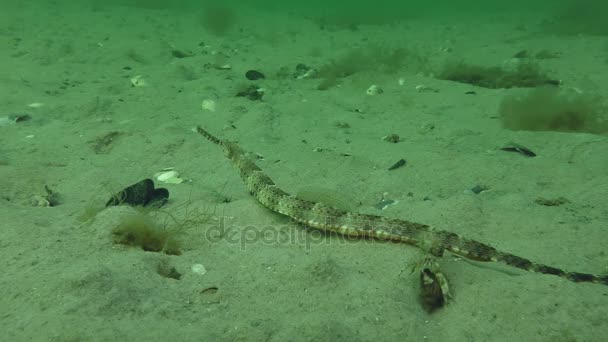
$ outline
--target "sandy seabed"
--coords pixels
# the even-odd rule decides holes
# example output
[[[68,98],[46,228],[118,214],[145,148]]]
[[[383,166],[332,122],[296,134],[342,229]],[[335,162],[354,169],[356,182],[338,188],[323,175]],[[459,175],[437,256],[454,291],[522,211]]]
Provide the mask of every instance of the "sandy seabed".
[[[542,60],[542,66],[568,87],[590,92],[601,90],[608,74],[605,38],[531,33],[539,22],[534,16],[501,16],[455,21],[418,18],[388,25],[363,25],[357,29],[321,27],[304,16],[255,13],[224,35],[211,35],[200,26],[198,14],[155,9],[95,8],[42,8],[22,3],[2,10],[0,73],[0,185],[0,255],[3,259],[0,305],[0,339],[8,341],[123,341],[284,340],[592,341],[608,334],[608,286],[572,283],[561,278],[524,272],[501,265],[481,264],[446,255],[441,264],[451,283],[455,299],[445,308],[429,316],[418,303],[418,274],[410,272],[423,255],[416,247],[375,241],[351,240],[307,230],[262,207],[248,193],[235,168],[218,149],[191,130],[200,124],[221,138],[239,141],[241,148],[259,155],[258,163],[285,191],[334,195],[353,210],[419,222],[455,232],[529,259],[573,271],[608,274],[607,235],[608,144],[603,136],[580,133],[508,131],[502,127],[497,108],[505,95],[522,93],[521,89],[485,89],[434,78],[413,59],[394,69],[367,67],[326,90],[318,90],[319,78],[293,78],[297,63],[318,68],[356,48],[373,54],[374,47],[405,48],[427,57],[430,69],[453,57],[476,63],[504,65],[521,49],[559,51],[559,58]],[[86,224],[77,220],[88,205],[103,205],[113,191],[148,177],[169,166],[178,170],[185,183],[163,185],[171,191],[168,212],[185,203],[214,212],[212,221],[188,231],[181,256],[170,256],[112,244],[111,230],[130,209],[117,207],[104,210]],[[539,155],[533,158],[498,150],[511,142],[526,146]],[[265,90],[261,101],[234,95],[252,84]],[[45,186],[58,194],[58,206],[36,207],[47,195]],[[569,203],[551,207],[534,203],[537,198],[567,198]],[[162,276],[158,265],[168,265],[182,275],[179,279]],[[249,81],[243,75],[251,68],[265,73],[265,80]],[[397,202],[383,210],[374,207],[384,198]],[[371,97],[365,92],[374,83],[384,91]],[[391,171],[386,169],[403,157],[407,166]],[[214,100],[215,111],[201,108],[202,100]],[[396,133],[401,141],[392,144],[381,138]],[[476,195],[467,190],[480,185],[490,189]],[[13,115],[29,115],[31,120],[13,123]],[[205,275],[191,271],[195,264],[205,265]],[[146,85],[132,86],[137,75]]]

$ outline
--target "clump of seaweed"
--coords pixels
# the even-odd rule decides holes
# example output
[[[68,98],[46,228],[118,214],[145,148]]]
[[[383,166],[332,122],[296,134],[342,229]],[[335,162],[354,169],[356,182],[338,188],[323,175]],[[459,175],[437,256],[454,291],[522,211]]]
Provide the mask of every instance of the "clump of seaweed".
[[[540,70],[537,64],[530,62],[520,62],[514,70],[507,69],[495,66],[488,67],[468,64],[462,61],[452,61],[445,64],[442,70],[438,73],[437,78],[440,79],[475,85],[480,87],[493,89],[521,87],[522,88],[528,88],[552,84],[559,84],[559,81],[553,80]]]
[[[216,207],[210,208],[205,205],[193,206],[194,202],[190,199],[179,205],[175,205],[168,209],[160,209],[167,202],[164,196],[162,201],[144,202],[137,202],[137,194],[141,195],[142,187],[136,187],[142,184],[147,185],[147,190],[153,190],[153,194],[160,190],[166,190],[161,188],[155,189],[151,180],[143,180],[118,192],[110,191],[109,187],[105,184],[106,191],[111,197],[110,201],[104,201],[102,193],[95,192],[96,196],[87,203],[83,211],[77,218],[81,224],[92,224],[97,215],[106,208],[114,206],[127,206],[133,208],[119,217],[111,232],[114,243],[137,247],[146,251],[159,252],[171,255],[180,255],[183,247],[184,236],[193,229],[204,225],[213,219]]]
[[[369,72],[396,73],[395,72],[406,68],[415,72],[421,71],[425,67],[428,62],[426,58],[415,52],[405,48],[394,48],[371,45],[369,46],[352,49],[345,54],[337,58],[332,60],[320,67],[315,77],[320,78],[321,82],[318,87],[319,90],[326,90],[339,84],[343,79],[358,73]]]
[[[500,104],[499,111],[505,128],[513,130],[544,131],[583,132],[600,134],[608,132],[608,117],[606,117],[606,109],[600,97],[576,92],[568,93],[554,87],[542,87],[531,91],[523,96],[509,96],[504,98]]]
[[[138,247],[146,251],[159,252],[171,255],[180,255],[182,251],[182,244],[184,236],[187,232],[196,227],[199,227],[208,222],[212,219],[215,210],[203,210],[196,208],[190,209],[191,201],[188,201],[168,211],[152,207],[136,207],[133,213],[122,218],[112,232],[114,243]]]

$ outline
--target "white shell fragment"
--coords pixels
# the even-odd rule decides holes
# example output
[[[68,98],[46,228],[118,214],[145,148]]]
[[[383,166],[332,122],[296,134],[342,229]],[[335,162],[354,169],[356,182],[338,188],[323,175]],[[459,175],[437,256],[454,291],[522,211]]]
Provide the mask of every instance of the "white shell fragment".
[[[139,87],[146,86],[147,84],[145,80],[143,79],[142,75],[136,75],[130,79],[130,84],[131,82],[132,87]]]
[[[201,108],[208,111],[215,112],[216,108],[216,104],[214,100],[210,99],[206,99],[202,101]]]
[[[155,178],[160,182],[171,184],[179,184],[183,182],[183,179],[179,177],[179,173],[177,171],[173,170],[166,170],[155,174]]]
[[[203,264],[195,264],[191,266],[191,268],[192,272],[199,275],[203,275],[206,274],[207,271]]]
[[[383,93],[383,92],[382,88],[377,85],[372,85],[366,90],[367,95],[375,95]]]
[[[232,68],[230,64],[220,64],[222,65],[218,65],[216,68],[220,70],[231,70]]]

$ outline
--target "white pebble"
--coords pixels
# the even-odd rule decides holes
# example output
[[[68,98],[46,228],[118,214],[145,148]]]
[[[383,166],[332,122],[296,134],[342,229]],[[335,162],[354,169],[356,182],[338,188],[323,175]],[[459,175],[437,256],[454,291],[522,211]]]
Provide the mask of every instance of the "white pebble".
[[[372,85],[366,90],[367,95],[375,95],[383,93],[383,89],[377,85]]]
[[[210,112],[215,112],[216,108],[216,104],[214,100],[210,99],[205,99],[207,100],[203,100],[201,106],[203,110],[212,111]]]
[[[207,270],[205,269],[204,265],[200,264],[195,264],[191,266],[191,268],[192,272],[199,275],[203,275],[206,274]]]

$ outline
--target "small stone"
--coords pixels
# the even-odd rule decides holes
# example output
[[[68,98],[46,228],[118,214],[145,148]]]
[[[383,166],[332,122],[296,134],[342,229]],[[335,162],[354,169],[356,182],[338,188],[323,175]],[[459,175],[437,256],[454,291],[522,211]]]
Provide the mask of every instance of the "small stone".
[[[334,124],[334,126],[339,127],[337,128],[347,129],[351,127],[349,123],[344,121],[335,121]]]
[[[386,136],[385,136],[381,139],[383,140],[392,143],[397,143],[401,141],[399,135],[395,134],[391,134]]]
[[[27,114],[15,114],[10,116],[9,117],[16,123],[27,121],[31,120],[31,116]]]
[[[533,201],[537,204],[545,206],[558,206],[569,203],[571,202],[566,198],[564,197],[560,197],[553,199],[548,199],[540,197],[539,197]]]
[[[249,80],[256,80],[265,79],[265,75],[262,73],[256,70],[250,70],[246,72],[245,77]]]
[[[185,58],[194,56],[194,54],[193,53],[189,51],[186,51],[175,49],[171,51],[172,56],[176,58]]]
[[[375,95],[383,93],[383,89],[377,85],[372,85],[366,90],[367,95]]]
[[[131,82],[132,87],[142,87],[147,85],[146,81],[143,79],[142,75],[136,75],[130,79],[130,84]]]
[[[216,108],[216,104],[214,100],[210,99],[205,99],[207,100],[203,100],[201,104],[201,108],[208,111],[215,112]]]
[[[489,188],[483,185],[477,185],[470,189],[471,192],[475,194],[480,194],[481,192],[488,191],[489,189]]]
[[[207,271],[203,264],[195,264],[191,266],[191,268],[192,272],[199,275],[203,275],[206,274]]]

